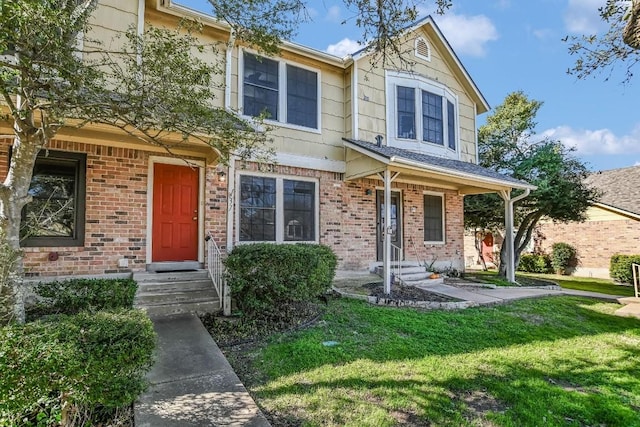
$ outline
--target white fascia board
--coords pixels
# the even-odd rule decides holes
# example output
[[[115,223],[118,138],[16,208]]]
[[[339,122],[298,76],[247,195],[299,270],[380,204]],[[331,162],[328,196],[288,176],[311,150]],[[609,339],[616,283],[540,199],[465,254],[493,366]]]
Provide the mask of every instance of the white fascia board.
[[[298,167],[308,169],[325,171],[339,173],[345,173],[346,169],[346,166],[344,161],[324,159],[278,152],[275,156],[275,162],[279,165],[294,167]]]
[[[390,159],[390,163],[394,163],[402,165],[406,165],[427,171],[431,171],[454,176],[479,182],[510,188],[535,190],[538,187],[531,185],[514,183],[509,181],[505,181],[466,173],[445,168],[431,165],[426,166],[422,163],[403,158],[398,158],[394,156]]]

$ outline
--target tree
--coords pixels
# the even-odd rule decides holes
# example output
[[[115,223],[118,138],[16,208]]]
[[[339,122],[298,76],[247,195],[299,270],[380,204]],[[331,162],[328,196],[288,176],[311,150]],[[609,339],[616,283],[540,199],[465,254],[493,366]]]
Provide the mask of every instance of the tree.
[[[568,36],[563,39],[569,44],[569,54],[577,56],[576,63],[568,70],[569,74],[575,75],[578,79],[583,79],[600,72],[608,73],[605,80],[609,79],[615,67],[621,65],[626,68],[623,82],[627,83],[633,78],[633,69],[640,59],[640,0],[631,1],[623,0],[607,0],[605,5],[598,9],[601,19],[609,27],[604,34],[594,34],[578,36]]]
[[[563,146],[561,142],[545,139],[539,140],[534,137],[535,117],[543,102],[531,100],[522,92],[515,92],[508,95],[487,119],[487,123],[479,129],[478,137],[480,164],[512,177],[526,181],[538,187],[529,196],[517,202],[514,208],[514,224],[517,232],[514,238],[515,266],[521,254],[528,244],[539,220],[543,218],[559,222],[584,221],[586,209],[599,196],[595,190],[585,185],[584,180],[588,173],[586,166],[572,155],[572,151]],[[498,195],[494,194],[468,196],[465,199],[465,227],[502,229],[504,225],[504,203]],[[506,272],[506,245],[502,245],[500,257],[500,274],[504,276]]]
[[[16,261],[0,283],[0,294],[5,302],[0,309],[20,321],[24,321],[23,287],[21,282],[23,263],[20,254],[20,227],[23,208],[32,201],[29,191],[36,158],[62,127],[98,124],[111,126],[145,143],[162,147],[173,155],[175,148],[189,141],[200,141],[217,150],[223,160],[232,153],[244,157],[262,152],[268,135],[229,111],[215,106],[216,75],[223,72],[222,62],[215,62],[217,46],[202,45],[194,34],[199,30],[197,23],[185,22],[182,28],[171,30],[148,27],[141,36],[132,28],[116,44],[118,49],[108,50],[109,41],[91,40],[88,22],[96,7],[97,0],[0,0],[0,114],[13,127],[11,154],[7,176],[0,188],[0,249],[7,251],[11,259],[17,255]],[[282,40],[292,37],[304,9],[304,0],[256,0],[248,3],[240,0],[210,0],[214,17],[228,24],[235,40],[241,40],[267,53],[276,53]],[[363,29],[363,41],[373,55],[384,59],[399,43],[408,19],[416,16],[416,3],[412,0],[379,0],[374,3],[345,0],[346,5],[356,8],[356,24]],[[58,216],[56,224],[64,228],[64,206],[46,205],[32,212],[52,212]],[[450,0],[433,0],[441,12],[450,6]],[[214,62],[203,61],[194,53],[210,52]]]
[[[4,102],[3,113],[13,128],[10,162],[6,178],[0,186],[0,204],[1,248],[16,254],[20,248],[20,227],[23,208],[33,200],[29,192],[36,158],[63,126],[81,127],[89,123],[107,124],[146,143],[163,147],[170,153],[181,144],[198,139],[219,152],[223,160],[232,153],[246,157],[264,149],[267,136],[225,109],[213,106],[216,87],[213,77],[220,71],[220,64],[205,62],[191,53],[193,49],[202,52],[216,48],[199,44],[193,33],[198,27],[192,23],[186,23],[183,28],[171,30],[150,27],[141,36],[132,29],[126,33],[117,52],[107,50],[101,42],[85,38],[83,50],[77,42],[80,34],[91,34],[87,23],[97,4],[91,0],[16,0],[0,2],[0,53],[0,94]],[[1,284],[0,295],[9,296],[9,302],[3,306],[6,315],[13,313],[18,321],[24,321],[23,291],[21,283],[23,264],[20,255],[13,270]],[[64,213],[64,207],[48,203],[30,211]],[[59,183],[39,183],[44,187],[65,188]],[[64,228],[63,215],[58,215],[57,224]]]

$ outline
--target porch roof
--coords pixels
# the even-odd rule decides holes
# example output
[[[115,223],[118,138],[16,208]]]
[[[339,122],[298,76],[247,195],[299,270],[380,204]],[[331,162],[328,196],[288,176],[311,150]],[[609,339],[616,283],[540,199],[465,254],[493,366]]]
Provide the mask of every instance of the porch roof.
[[[392,171],[399,172],[397,181],[457,190],[459,194],[477,194],[494,192],[513,189],[527,189],[534,190],[536,187],[528,183],[499,173],[476,164],[453,159],[449,159],[389,146],[381,145],[359,140],[343,138],[344,144],[347,149],[345,179],[350,180],[365,178],[380,179],[379,173],[388,168]]]

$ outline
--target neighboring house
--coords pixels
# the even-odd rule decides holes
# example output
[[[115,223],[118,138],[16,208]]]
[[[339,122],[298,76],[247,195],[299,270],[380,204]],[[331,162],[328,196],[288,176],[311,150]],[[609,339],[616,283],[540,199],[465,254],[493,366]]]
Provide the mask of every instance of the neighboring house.
[[[23,242],[26,270],[30,276],[126,274],[152,269],[187,267],[205,264],[207,232],[224,248],[252,242],[306,242],[326,244],[336,252],[341,269],[369,269],[386,259],[429,260],[436,258],[438,267],[463,268],[463,196],[470,193],[501,192],[506,198],[512,189],[528,189],[530,185],[477,166],[476,118],[490,107],[431,17],[407,29],[405,44],[415,65],[412,73],[373,67],[364,52],[341,58],[293,43],[285,43],[278,58],[259,58],[251,48],[237,44],[219,54],[227,59],[226,74],[219,77],[225,84],[218,97],[220,104],[251,118],[266,109],[275,128],[272,134],[276,154],[274,164],[261,165],[249,160],[232,159],[228,167],[219,166],[215,151],[203,145],[186,146],[175,152],[189,159],[194,168],[156,147],[146,145],[104,126],[61,130],[36,165],[34,181],[52,179],[64,182],[65,193],[57,201],[66,206],[66,218],[42,227]],[[101,1],[96,13],[93,37],[109,40],[132,25],[176,25],[181,17],[199,18],[205,25],[204,37],[227,42],[229,30],[205,15],[171,3],[171,0],[128,2]],[[5,173],[11,139],[0,140],[0,172]],[[389,237],[385,251],[385,229]]]
[[[602,192],[597,202],[587,209],[587,220],[582,223],[573,222],[565,224],[561,223],[545,222],[540,224],[536,241],[537,248],[550,254],[552,243],[563,242],[576,247],[579,264],[573,274],[577,276],[609,278],[609,265],[611,256],[615,254],[640,254],[640,166],[635,166],[593,173],[587,177],[586,183]]]

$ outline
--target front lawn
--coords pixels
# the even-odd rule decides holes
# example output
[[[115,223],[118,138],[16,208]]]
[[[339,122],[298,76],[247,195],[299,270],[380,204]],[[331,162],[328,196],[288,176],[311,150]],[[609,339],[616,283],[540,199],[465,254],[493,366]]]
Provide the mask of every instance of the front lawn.
[[[453,312],[412,310],[373,306],[359,301],[344,299],[331,300],[322,320],[308,329],[290,334],[274,335],[267,344],[226,348],[225,352],[244,383],[275,426],[393,426],[397,425],[502,426],[640,426],[640,324],[638,320],[612,316],[618,305],[588,299],[569,297],[553,297]]]
[[[529,285],[528,280],[533,279],[539,279],[556,283],[562,287],[568,289],[587,291],[613,295],[626,296],[634,296],[633,286],[615,284],[612,280],[550,274],[541,274],[517,272],[516,276],[516,280],[523,285]],[[474,271],[465,273],[465,279],[477,280],[501,286],[512,286],[513,284],[498,276],[496,270],[490,271]]]

